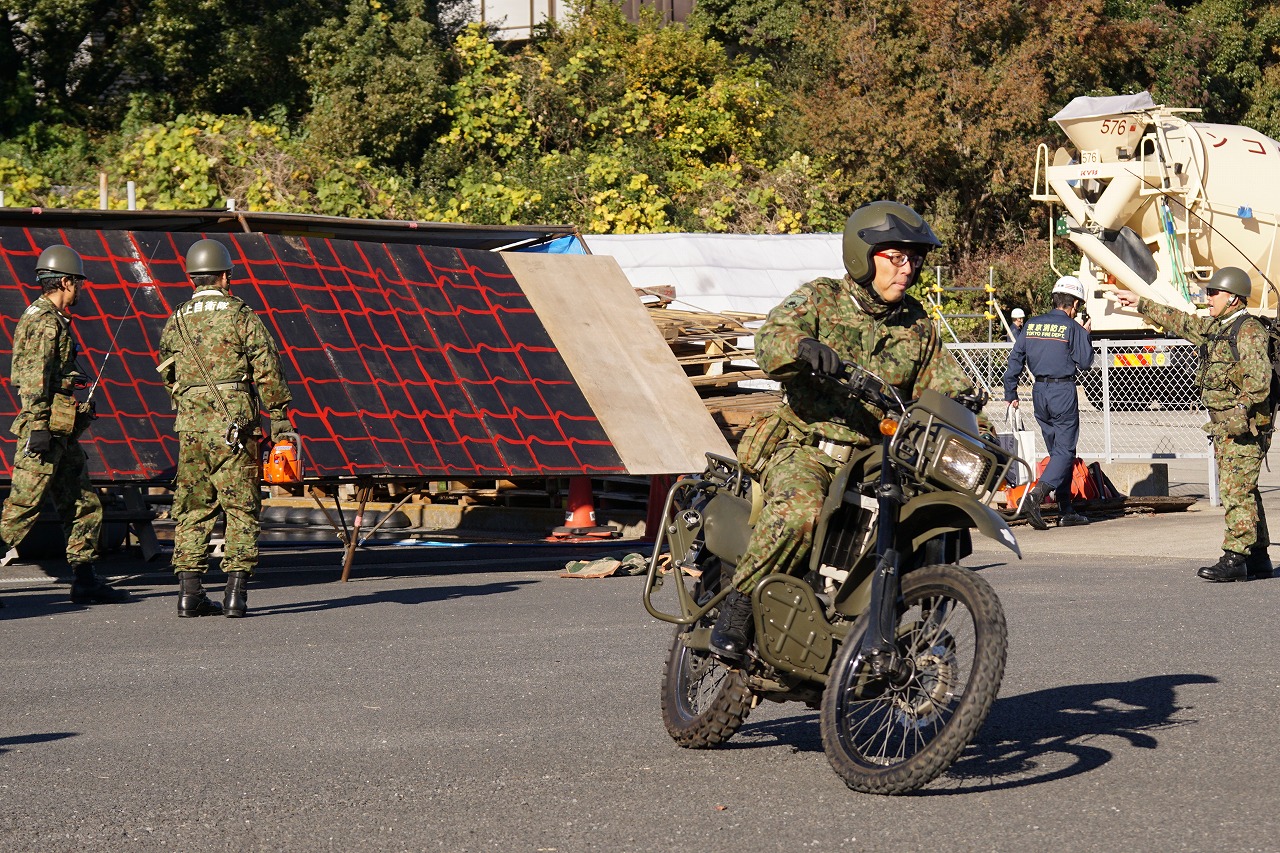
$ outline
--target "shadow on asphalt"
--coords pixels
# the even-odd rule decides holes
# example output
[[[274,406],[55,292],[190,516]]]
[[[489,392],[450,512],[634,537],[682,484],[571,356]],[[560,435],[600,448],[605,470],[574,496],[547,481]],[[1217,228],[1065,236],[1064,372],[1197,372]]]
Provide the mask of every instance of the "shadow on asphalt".
[[[0,591],[0,599],[5,605],[0,611],[0,622],[35,617],[44,618],[61,613],[71,613],[102,608],[118,608],[141,602],[145,599],[170,594],[167,590],[155,591],[145,591],[134,586],[120,585],[131,593],[132,601],[112,604],[73,604],[69,599],[69,585],[42,585],[42,586]]]
[[[33,744],[45,743],[78,736],[76,732],[50,732],[44,733],[4,737],[0,737],[0,754],[10,751],[11,747]]]
[[[1149,677],[1132,681],[1063,686],[998,700],[976,738],[941,778],[911,796],[938,796],[1014,789],[1084,774],[1107,764],[1116,753],[1102,745],[1107,737],[1117,738],[1138,750],[1159,747],[1154,732],[1195,723],[1196,719],[1176,717],[1191,706],[1176,704],[1176,688],[1186,685],[1219,683],[1217,678],[1200,674],[1176,674]],[[732,741],[721,748],[752,749],[776,745],[790,746],[794,752],[823,752],[818,714],[806,711],[788,717],[754,723],[749,718]]]
[[[1114,758],[1114,752],[1103,745],[1105,737],[1117,738],[1136,749],[1156,749],[1159,743],[1153,732],[1196,723],[1196,719],[1176,717],[1191,706],[1176,704],[1176,689],[1185,685],[1218,683],[1217,677],[1190,673],[1155,676],[1128,681],[1063,686],[997,700],[978,736],[946,774],[930,788],[917,792],[917,796],[942,795],[1013,789],[1079,775],[1099,768]]]
[[[383,603],[416,604],[505,593],[536,580],[502,581],[484,584],[454,585],[439,587],[387,589],[374,592],[364,592],[361,583],[338,584],[336,576],[319,581],[314,576],[290,575],[264,576],[260,574],[250,583],[250,617],[274,614],[307,612]],[[93,609],[111,609],[127,607],[152,598],[172,599],[176,607],[177,582],[170,586],[119,584],[130,592],[133,600],[120,604],[78,605],[70,603],[67,587],[44,586],[3,593],[4,608],[0,608],[0,622],[34,617],[45,618],[59,614]],[[329,598],[261,607],[254,600],[253,591],[268,588],[301,588],[320,584],[342,593]],[[220,601],[226,577],[220,573],[210,573],[205,580],[205,586],[211,598]]]
[[[387,590],[316,600],[270,606],[255,606],[251,593],[249,617],[310,612],[348,607],[390,603],[412,605],[511,592],[519,587],[536,581],[504,581],[487,584]]]

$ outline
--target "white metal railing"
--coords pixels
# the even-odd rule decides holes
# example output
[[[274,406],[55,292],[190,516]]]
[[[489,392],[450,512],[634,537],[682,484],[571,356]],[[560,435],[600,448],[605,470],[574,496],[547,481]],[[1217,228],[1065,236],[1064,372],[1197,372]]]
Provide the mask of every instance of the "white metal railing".
[[[1102,340],[1094,342],[1094,366],[1080,377],[1080,434],[1077,453],[1081,458],[1108,461],[1206,458],[1211,505],[1219,503],[1212,447],[1202,427],[1207,418],[1194,383],[1199,362],[1199,348],[1183,340],[1149,338],[1141,340]],[[992,395],[986,414],[997,427],[1005,422],[1003,379],[1012,342],[946,344],[968,375]],[[1019,383],[1019,395],[1026,414],[1031,415],[1031,377],[1024,371]],[[1042,453],[1045,449],[1037,431],[1037,450]]]

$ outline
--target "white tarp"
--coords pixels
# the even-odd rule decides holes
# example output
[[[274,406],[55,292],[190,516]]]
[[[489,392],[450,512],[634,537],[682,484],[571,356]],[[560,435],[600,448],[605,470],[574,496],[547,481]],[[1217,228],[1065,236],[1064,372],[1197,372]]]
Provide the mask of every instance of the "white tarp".
[[[1084,96],[1075,98],[1050,119],[1059,122],[1091,117],[1109,116],[1150,109],[1156,106],[1150,94],[1145,92],[1125,95],[1090,97]]]
[[[842,234],[766,235],[741,235],[670,233],[633,235],[585,235],[584,240],[593,254],[614,256],[634,287],[674,286],[678,309],[709,312],[732,311],[765,314],[803,283],[820,276],[843,276]]]

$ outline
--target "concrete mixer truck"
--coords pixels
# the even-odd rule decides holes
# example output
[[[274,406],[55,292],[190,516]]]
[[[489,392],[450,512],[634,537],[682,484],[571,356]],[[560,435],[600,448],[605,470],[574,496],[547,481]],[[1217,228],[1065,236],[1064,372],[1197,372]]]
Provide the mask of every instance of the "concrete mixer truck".
[[[1068,138],[1071,147],[1038,147],[1032,198],[1051,205],[1050,263],[1059,274],[1076,274],[1086,287],[1086,305],[1095,339],[1147,341],[1147,345],[1111,348],[1107,354],[1112,376],[1131,379],[1110,384],[1130,391],[1111,400],[1127,407],[1198,404],[1191,379],[1198,353],[1191,347],[1165,347],[1151,341],[1162,334],[1107,296],[1118,287],[1190,311],[1205,303],[1204,285],[1216,268],[1235,265],[1250,273],[1252,284],[1251,312],[1275,317],[1280,269],[1277,232],[1280,227],[1280,143],[1248,127],[1191,121],[1194,110],[1156,105],[1148,93],[1075,99],[1052,118]],[[1065,238],[1083,255],[1078,269],[1061,269],[1054,246]],[[1092,404],[1101,404],[1101,364],[1081,379]]]

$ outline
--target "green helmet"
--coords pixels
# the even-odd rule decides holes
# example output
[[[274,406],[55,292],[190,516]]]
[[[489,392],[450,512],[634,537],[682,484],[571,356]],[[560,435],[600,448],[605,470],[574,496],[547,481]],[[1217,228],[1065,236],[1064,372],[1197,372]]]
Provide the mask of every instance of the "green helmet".
[[[886,244],[910,244],[918,246],[923,253],[942,245],[924,219],[910,207],[894,202],[881,200],[870,203],[854,211],[846,222],[843,238],[843,258],[845,267],[852,279],[860,284],[865,284],[874,277],[874,262],[870,259],[879,246]]]
[[[45,278],[69,276],[85,278],[84,266],[80,255],[74,250],[65,245],[58,244],[45,248],[38,258],[36,266],[37,278]]]
[[[1226,292],[1238,296],[1247,301],[1251,295],[1252,287],[1250,277],[1244,270],[1234,267],[1224,267],[1215,272],[1207,284],[1206,289]]]
[[[215,274],[232,270],[234,265],[229,251],[225,245],[215,240],[209,239],[203,239],[194,243],[188,250],[186,256],[187,275],[208,274]]]

